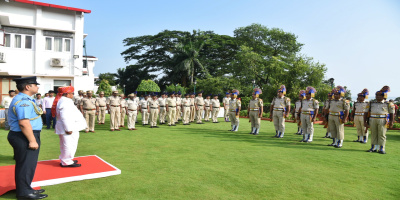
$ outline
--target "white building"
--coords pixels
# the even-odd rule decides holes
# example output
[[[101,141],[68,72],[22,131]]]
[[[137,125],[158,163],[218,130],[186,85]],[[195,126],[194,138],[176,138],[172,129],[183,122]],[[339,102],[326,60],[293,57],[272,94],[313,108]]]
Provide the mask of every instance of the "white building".
[[[93,90],[94,86],[94,76],[93,69],[97,58],[90,56],[86,57],[83,49],[84,43],[84,38],[88,35],[84,33],[84,14],[92,12],[89,10],[68,7],[27,0],[0,0],[0,102],[3,95],[8,95],[9,89],[16,89],[15,84],[11,79],[20,77],[37,76],[40,84],[39,92],[43,94],[51,90],[57,90],[58,87],[72,85],[78,90]]]

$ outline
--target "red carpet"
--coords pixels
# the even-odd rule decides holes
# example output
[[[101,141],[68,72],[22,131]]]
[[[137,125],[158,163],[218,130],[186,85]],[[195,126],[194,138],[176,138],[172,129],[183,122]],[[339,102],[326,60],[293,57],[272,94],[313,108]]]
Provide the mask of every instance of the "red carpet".
[[[44,161],[39,161],[37,167],[34,179],[32,183],[32,187],[37,187],[57,184],[75,181],[98,178],[121,174],[121,171],[117,168],[106,162],[97,156],[95,155],[90,156],[76,157],[76,158],[82,166],[77,168],[64,168],[60,167],[60,163],[59,159]],[[15,189],[14,175],[15,165],[8,166],[4,166],[0,167],[0,196],[9,191]]]

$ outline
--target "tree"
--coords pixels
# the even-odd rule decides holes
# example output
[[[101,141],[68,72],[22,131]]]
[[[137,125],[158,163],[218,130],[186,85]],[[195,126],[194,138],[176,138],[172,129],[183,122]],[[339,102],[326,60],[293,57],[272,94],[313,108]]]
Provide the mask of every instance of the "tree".
[[[400,97],[398,97],[394,99],[394,102],[400,102]]]
[[[113,86],[117,84],[115,82],[115,78],[116,74],[115,73],[111,73],[107,72],[108,73],[100,73],[99,75],[99,79],[94,83],[99,84],[100,84],[102,80],[107,80],[109,84]]]
[[[169,93],[174,92],[178,92],[180,91],[182,95],[186,94],[187,88],[186,88],[179,84],[173,85],[175,84],[170,84],[172,85],[169,85],[166,87],[166,91]]]
[[[102,91],[104,92],[105,96],[110,96],[112,93],[111,85],[108,82],[108,80],[105,80],[105,79],[100,82],[97,92],[95,93],[98,94]]]
[[[115,76],[116,77],[115,81],[117,85],[118,84],[120,88],[124,89],[124,84],[125,86],[125,92],[126,94],[130,94],[136,91],[137,86],[138,87],[142,80],[154,79],[158,76],[156,74],[152,74],[150,73],[154,71],[150,71],[147,67],[141,67],[137,65],[130,65],[125,68],[119,68]]]
[[[140,84],[137,89],[137,91],[142,92],[159,92],[161,91],[160,88],[154,81],[150,80],[142,80]]]

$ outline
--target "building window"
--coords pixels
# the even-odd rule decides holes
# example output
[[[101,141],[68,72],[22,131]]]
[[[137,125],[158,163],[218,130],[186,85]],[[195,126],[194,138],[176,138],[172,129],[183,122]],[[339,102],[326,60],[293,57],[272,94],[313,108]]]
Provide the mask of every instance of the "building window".
[[[14,47],[17,48],[22,48],[22,39],[21,35],[15,35],[15,43]]]
[[[62,50],[62,38],[54,38],[54,50],[57,52],[62,52],[63,48]]]
[[[32,49],[32,38],[34,37],[30,36],[26,35],[28,36],[25,36],[25,49]]]
[[[5,47],[11,47],[11,35],[9,34],[5,34]]]
[[[46,37],[45,51],[46,50],[52,50],[52,38]]]
[[[69,39],[65,39],[65,40],[64,44],[65,43],[64,47],[65,45],[65,50],[66,52],[70,52],[71,50],[71,40]]]

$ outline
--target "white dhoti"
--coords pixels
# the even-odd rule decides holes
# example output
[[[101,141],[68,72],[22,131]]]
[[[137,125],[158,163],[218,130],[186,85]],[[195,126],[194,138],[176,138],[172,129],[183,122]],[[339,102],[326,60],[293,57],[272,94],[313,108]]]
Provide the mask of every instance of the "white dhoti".
[[[79,136],[79,131],[73,131],[71,135],[65,134],[59,135],[60,143],[60,149],[61,155],[60,153],[59,159],[61,160],[61,164],[65,166],[66,165],[70,165],[74,163],[74,161],[73,161],[78,145]]]

